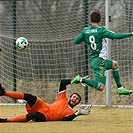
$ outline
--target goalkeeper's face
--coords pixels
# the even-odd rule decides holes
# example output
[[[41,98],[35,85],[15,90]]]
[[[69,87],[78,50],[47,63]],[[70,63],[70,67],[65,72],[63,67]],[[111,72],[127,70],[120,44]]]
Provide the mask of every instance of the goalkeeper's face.
[[[78,104],[79,104],[79,103],[81,100],[81,98],[79,94],[75,93],[74,93],[70,96],[69,103],[70,107],[72,107],[72,108]]]

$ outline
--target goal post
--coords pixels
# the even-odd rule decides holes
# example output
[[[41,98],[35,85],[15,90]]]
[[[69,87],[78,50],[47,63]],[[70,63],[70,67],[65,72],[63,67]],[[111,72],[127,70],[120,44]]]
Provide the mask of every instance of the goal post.
[[[82,30],[86,26],[90,26],[89,15],[90,11],[95,8],[100,9],[102,16],[102,25],[107,26],[105,21],[108,17],[104,14],[107,14],[107,5],[106,0],[47,0],[49,1],[39,0],[1,0],[0,3],[0,46],[1,50],[0,55],[0,80],[3,86],[8,90],[16,90],[37,95],[47,102],[52,103],[57,96],[60,80],[66,78],[73,78],[77,74],[85,77],[88,73],[90,78],[93,78],[93,72],[90,66],[89,59],[89,50],[86,44],[82,43],[78,45],[74,45],[74,39]],[[119,96],[117,93],[117,88],[112,77],[111,78],[111,87],[107,84],[111,91],[106,92],[107,87],[103,92],[100,92],[91,87],[85,88],[77,84],[69,85],[67,91],[68,98],[72,92],[78,92],[82,97],[81,104],[108,105],[131,105],[131,96]],[[128,38],[124,39],[111,41],[111,58],[118,61],[119,63],[121,75],[121,80],[127,89],[132,89],[133,76],[132,72],[133,68],[132,63],[133,63],[132,56],[133,51],[132,48],[132,38]],[[110,0],[111,10],[110,12],[112,20],[110,30],[117,32],[130,32],[133,28],[132,15],[133,17],[133,3],[129,0]],[[27,38],[30,46],[24,50],[19,50],[15,47],[15,40],[22,36]],[[1,103],[11,103],[13,101],[5,97],[0,97]]]
[[[108,70],[107,72],[107,76],[106,79],[107,77],[106,82],[106,104],[107,106],[111,106],[112,105],[111,101],[112,97],[110,96],[112,96],[111,89],[111,70]],[[111,30],[110,24],[111,26],[110,22],[111,24],[111,1],[109,0],[105,0],[105,25],[107,29]],[[110,59],[111,59],[111,40],[107,39],[106,38],[107,42],[107,58]]]
[[[89,65],[88,60],[89,58],[88,57],[89,55],[88,50],[88,46],[85,42],[84,44],[85,52],[85,67],[86,65],[85,70],[85,76],[88,75],[89,75],[88,70],[89,69],[88,65]],[[89,23],[88,14],[89,16],[88,10],[88,5],[89,7],[88,3],[88,0],[84,0],[84,6],[85,4],[84,8],[85,20],[85,27],[86,27],[90,26],[88,25]],[[88,91],[89,87],[87,86],[85,86],[84,90],[85,100],[85,104],[88,103]]]

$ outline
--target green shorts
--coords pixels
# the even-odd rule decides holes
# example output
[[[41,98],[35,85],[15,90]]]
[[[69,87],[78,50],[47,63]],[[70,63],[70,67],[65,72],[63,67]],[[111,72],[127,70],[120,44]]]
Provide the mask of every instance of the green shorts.
[[[98,58],[91,59],[90,62],[91,67],[94,71],[94,76],[97,81],[104,84],[105,86],[106,82],[106,70],[112,69],[113,63],[113,61],[111,60],[105,60],[101,58],[97,57]]]

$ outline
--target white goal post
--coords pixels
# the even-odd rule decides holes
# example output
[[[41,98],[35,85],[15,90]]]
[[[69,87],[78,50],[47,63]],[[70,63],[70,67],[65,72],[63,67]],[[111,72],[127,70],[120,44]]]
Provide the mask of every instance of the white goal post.
[[[111,70],[108,70],[107,72],[106,87],[106,105],[108,106],[112,106],[112,102],[110,101],[112,101],[112,97],[111,84]],[[111,26],[110,28],[111,24],[110,25],[111,21],[111,1],[109,0],[105,0],[105,14],[106,12],[105,17],[105,25],[107,29],[111,30]],[[109,39],[107,39],[107,54],[108,52],[107,57],[109,59],[111,59],[111,40]]]
[[[47,1],[39,0],[0,0],[0,46],[1,50],[0,55],[0,81],[6,90],[21,91],[37,95],[47,102],[52,103],[57,96],[60,80],[64,78],[73,78],[74,75],[78,74],[84,77],[88,74],[90,78],[93,78],[93,72],[90,66],[88,58],[89,54],[89,50],[85,47],[84,43],[75,46],[73,42],[77,35],[81,32],[84,27],[91,24],[89,20],[89,14],[92,9],[96,8],[100,10],[102,14],[102,24],[114,32],[128,32],[133,31],[133,2],[130,0],[51,0]],[[107,81],[106,88],[102,93],[90,87],[87,90],[83,87],[79,85],[69,85],[67,92],[68,98],[72,92],[77,92],[81,94],[82,98],[81,104],[105,105],[109,106],[116,105],[132,105],[132,100],[131,96],[119,96],[117,93],[117,88],[109,71]],[[129,38],[118,40],[112,40],[109,46],[110,52],[107,57],[118,61],[121,74],[121,80],[124,86],[128,89],[132,89],[133,79],[133,38]],[[29,43],[29,47],[22,51],[18,50],[15,46],[15,40],[22,36],[27,38]],[[5,97],[0,97],[0,103],[13,103],[13,100]],[[111,16],[111,24],[109,21],[109,16]],[[86,97],[89,100],[86,102]],[[109,39],[107,43],[110,43]]]

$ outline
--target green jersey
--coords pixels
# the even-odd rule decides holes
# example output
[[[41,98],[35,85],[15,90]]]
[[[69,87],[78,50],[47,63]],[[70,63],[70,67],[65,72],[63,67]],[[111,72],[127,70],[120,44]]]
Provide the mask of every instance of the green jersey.
[[[90,48],[90,59],[97,57],[102,57],[100,58],[106,59],[107,57],[107,43],[105,38],[114,39],[121,39],[126,38],[130,36],[132,36],[132,32],[128,33],[117,33],[107,30],[105,27],[101,26],[89,26],[91,27],[87,27],[83,29],[81,33],[77,36],[74,42],[76,44],[78,44],[84,41],[84,42],[88,44]]]

